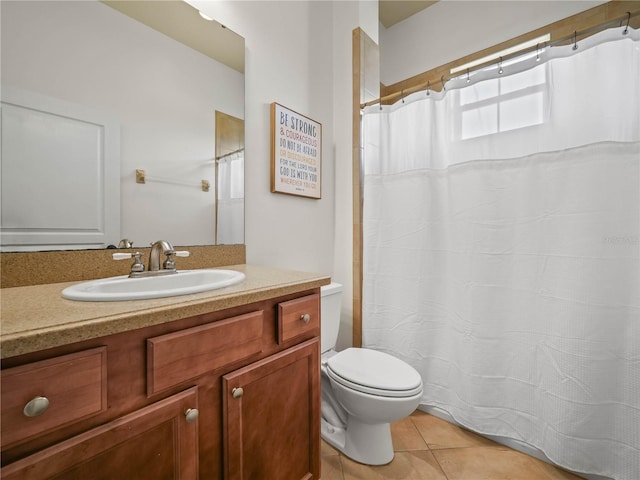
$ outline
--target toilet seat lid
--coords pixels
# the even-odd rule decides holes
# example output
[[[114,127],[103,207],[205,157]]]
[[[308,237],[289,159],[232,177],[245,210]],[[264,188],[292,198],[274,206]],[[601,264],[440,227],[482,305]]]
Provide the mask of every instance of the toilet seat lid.
[[[362,348],[349,348],[342,351],[328,359],[327,365],[336,381],[340,381],[336,376],[345,380],[349,383],[367,387],[367,390],[378,390],[382,396],[386,392],[393,396],[403,396],[422,388],[422,380],[420,374],[412,367],[403,361],[391,355],[379,351]]]

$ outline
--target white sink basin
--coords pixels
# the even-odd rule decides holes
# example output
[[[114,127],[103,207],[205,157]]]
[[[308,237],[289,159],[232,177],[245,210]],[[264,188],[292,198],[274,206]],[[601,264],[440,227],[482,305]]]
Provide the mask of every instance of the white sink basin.
[[[231,270],[215,269],[181,270],[174,274],[134,278],[126,276],[119,276],[79,283],[66,288],[61,292],[64,298],[80,301],[115,301],[160,298],[196,293],[217,289],[240,283],[245,277],[244,273]]]

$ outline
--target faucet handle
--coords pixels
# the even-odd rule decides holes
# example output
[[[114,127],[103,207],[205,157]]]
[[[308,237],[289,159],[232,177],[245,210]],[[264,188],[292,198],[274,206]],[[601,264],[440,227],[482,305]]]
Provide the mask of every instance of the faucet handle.
[[[170,250],[166,252],[166,259],[163,264],[163,269],[168,270],[175,270],[175,265],[174,258],[175,252],[174,250]]]
[[[133,242],[129,241],[126,237],[119,241],[118,248],[132,248],[133,246]]]
[[[121,260],[128,259],[134,257],[134,261],[131,266],[131,272],[144,272],[145,267],[141,260],[141,252],[135,252],[134,254],[130,253],[115,253],[111,255],[114,260]]]
[[[178,251],[170,250],[166,252],[166,259],[163,265],[163,269],[175,270],[175,264],[174,257],[189,257],[189,251]]]
[[[133,254],[134,258],[134,262],[131,266],[131,273],[137,273],[144,272],[145,268],[145,266],[142,262],[141,258],[142,254],[141,252],[137,252]]]

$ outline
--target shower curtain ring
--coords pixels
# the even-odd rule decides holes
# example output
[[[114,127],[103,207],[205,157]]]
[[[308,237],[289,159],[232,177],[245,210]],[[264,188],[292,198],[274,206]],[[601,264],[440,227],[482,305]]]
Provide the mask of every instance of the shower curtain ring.
[[[470,71],[468,67],[467,70],[467,77],[466,82],[469,83],[470,83]]]
[[[405,103],[404,98],[404,91],[402,88],[401,93],[401,100],[403,104]]]
[[[539,62],[540,61],[539,48],[539,42],[536,46],[536,62]]]
[[[574,30],[574,46],[572,48],[574,51],[578,49],[577,38],[577,31]]]
[[[627,14],[627,21],[625,29],[623,32],[623,35],[627,35],[629,30],[629,25],[631,14],[631,12],[626,12]]]
[[[446,91],[444,76],[441,76],[441,82],[443,91]]]
[[[503,58],[501,55],[499,61],[498,65],[499,67],[498,73],[500,74],[504,73],[503,72],[502,64]]]
[[[430,96],[430,81],[427,82],[426,95],[429,96]]]

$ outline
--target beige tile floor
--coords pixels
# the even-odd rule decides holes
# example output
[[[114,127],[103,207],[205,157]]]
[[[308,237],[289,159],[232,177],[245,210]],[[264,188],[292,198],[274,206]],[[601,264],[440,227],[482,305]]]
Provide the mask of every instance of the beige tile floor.
[[[395,452],[395,457],[391,463],[381,466],[368,466],[357,463],[342,455],[329,444],[322,442],[322,480],[377,480],[381,479],[398,480],[580,480],[580,477],[458,427],[438,418],[417,410],[410,416],[395,423],[391,427]]]

